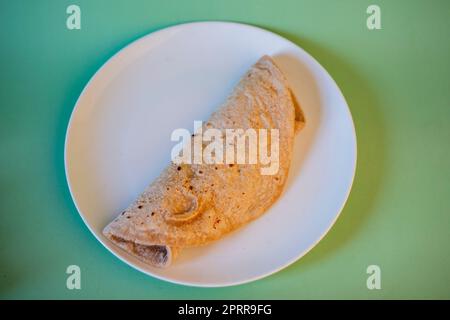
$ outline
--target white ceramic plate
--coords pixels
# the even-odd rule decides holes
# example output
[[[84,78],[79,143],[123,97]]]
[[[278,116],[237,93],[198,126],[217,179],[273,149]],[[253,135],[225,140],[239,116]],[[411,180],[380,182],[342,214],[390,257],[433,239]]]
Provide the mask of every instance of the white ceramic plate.
[[[198,286],[224,286],[244,283],[264,277],[284,268],[304,255],[325,235],[337,218],[349,194],[356,166],[356,139],[352,118],[345,100],[336,84],[323,67],[301,48],[280,36],[259,28],[242,24],[218,22],[201,22],[174,26],[148,35],[132,43],[111,58],[93,77],[80,95],[68,125],[65,149],[66,175],[72,197],[83,220],[98,240],[116,256],[133,267],[149,275],[175,283]],[[193,129],[193,120],[205,120],[225,99],[244,72],[264,54],[272,55],[286,75],[304,111],[307,122],[305,129],[296,137],[294,155],[289,178],[283,194],[264,216],[213,244],[199,248],[185,250],[172,266],[166,269],[151,268],[112,244],[100,234],[104,226],[129,205],[170,161],[170,152],[175,143],[170,141],[171,132],[176,128]]]

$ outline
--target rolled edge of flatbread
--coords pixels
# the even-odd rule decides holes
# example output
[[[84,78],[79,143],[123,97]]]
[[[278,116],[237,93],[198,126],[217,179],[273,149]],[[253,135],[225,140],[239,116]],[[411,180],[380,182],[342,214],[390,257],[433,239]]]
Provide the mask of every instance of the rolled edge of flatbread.
[[[104,237],[105,236],[116,245],[134,256],[140,260],[146,263],[156,267],[162,268],[166,267],[170,265],[177,255],[178,251],[175,247],[165,245],[153,244],[140,244],[133,240],[129,240],[116,236],[108,226],[103,230]]]
[[[302,108],[301,108],[299,103],[292,90],[289,87],[289,92],[294,106],[295,112],[295,132],[296,134],[302,130],[304,128],[305,124],[305,117]]]

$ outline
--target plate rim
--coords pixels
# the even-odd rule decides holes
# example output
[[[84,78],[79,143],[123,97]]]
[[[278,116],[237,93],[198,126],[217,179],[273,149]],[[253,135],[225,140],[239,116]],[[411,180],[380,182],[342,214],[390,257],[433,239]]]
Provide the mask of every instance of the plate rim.
[[[110,57],[97,69],[84,86],[77,99],[71,112],[67,125],[64,142],[64,170],[66,181],[72,201],[77,211],[83,222],[88,229],[101,244],[111,253],[120,260],[134,269],[154,278],[176,284],[192,287],[214,288],[236,286],[252,282],[272,275],[284,269],[299,260],[312,250],[328,233],[335,224],[342,212],[347,202],[351,192],[356,174],[357,162],[357,139],[354,121],[347,101],[344,95],[334,79],[322,65],[310,54],[300,46],[288,39],[272,31],[250,24],[238,22],[218,20],[205,20],[200,21],[181,23],[168,26],[148,33],[132,41],[117,51]],[[306,249],[295,257],[287,261],[277,268],[262,274],[242,280],[230,281],[226,281],[219,283],[201,283],[193,281],[182,281],[159,275],[146,270],[117,254],[105,244],[103,240],[96,233],[88,222],[84,213],[80,210],[72,190],[68,169],[68,158],[67,154],[69,137],[73,122],[73,117],[77,110],[81,100],[96,77],[99,74],[110,64],[128,49],[146,39],[155,36],[160,33],[192,25],[209,25],[207,24],[224,25],[231,25],[251,29],[271,35],[282,39],[295,47],[313,61],[330,80],[336,91],[345,104],[345,108],[347,115],[350,120],[353,144],[352,148],[354,152],[352,174],[345,196],[333,220],[317,239]]]

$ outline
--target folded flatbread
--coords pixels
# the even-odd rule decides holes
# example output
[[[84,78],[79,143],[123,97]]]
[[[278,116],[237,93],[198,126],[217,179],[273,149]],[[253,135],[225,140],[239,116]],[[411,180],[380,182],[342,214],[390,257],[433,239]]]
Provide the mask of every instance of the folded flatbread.
[[[205,127],[223,130],[231,128],[279,129],[279,168],[277,173],[272,175],[261,175],[262,164],[176,164],[172,162],[161,174],[132,204],[104,229],[103,234],[117,245],[148,264],[159,267],[168,266],[182,248],[204,245],[215,240],[262,215],[278,198],[287,179],[293,148],[294,135],[305,123],[303,114],[292,93],[285,77],[270,57],[264,55],[242,78],[226,101],[216,112],[212,114]]]

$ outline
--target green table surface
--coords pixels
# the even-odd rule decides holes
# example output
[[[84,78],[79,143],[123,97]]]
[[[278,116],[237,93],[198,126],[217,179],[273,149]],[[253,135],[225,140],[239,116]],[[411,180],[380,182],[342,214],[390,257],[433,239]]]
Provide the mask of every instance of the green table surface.
[[[450,79],[450,1],[379,1],[375,0],[311,1],[220,0],[190,1],[116,1],[96,0],[12,1],[0,0],[0,244],[0,297],[5,299],[22,298],[144,298],[148,299],[235,298],[291,299],[334,298],[378,299],[383,298],[450,298]],[[222,288],[193,288],[160,281],[139,272],[119,261],[98,242],[83,223],[71,199],[65,179],[63,156],[65,130],[77,97],[94,72],[113,54],[132,41],[155,30],[180,23],[200,20],[219,20],[249,23],[275,32],[296,43],[315,57],[329,72],[341,88],[349,104],[356,126],[358,145],[358,162],[356,176],[350,197],[338,221],[324,239],[302,259],[272,276],[244,285]],[[375,3],[381,7],[382,30],[370,30],[366,27],[367,6]],[[66,285],[66,267],[72,263],[81,267],[81,290],[67,290]],[[68,30],[66,9],[72,3],[81,7],[81,30]],[[381,290],[367,290],[367,266],[373,264],[381,267]]]

